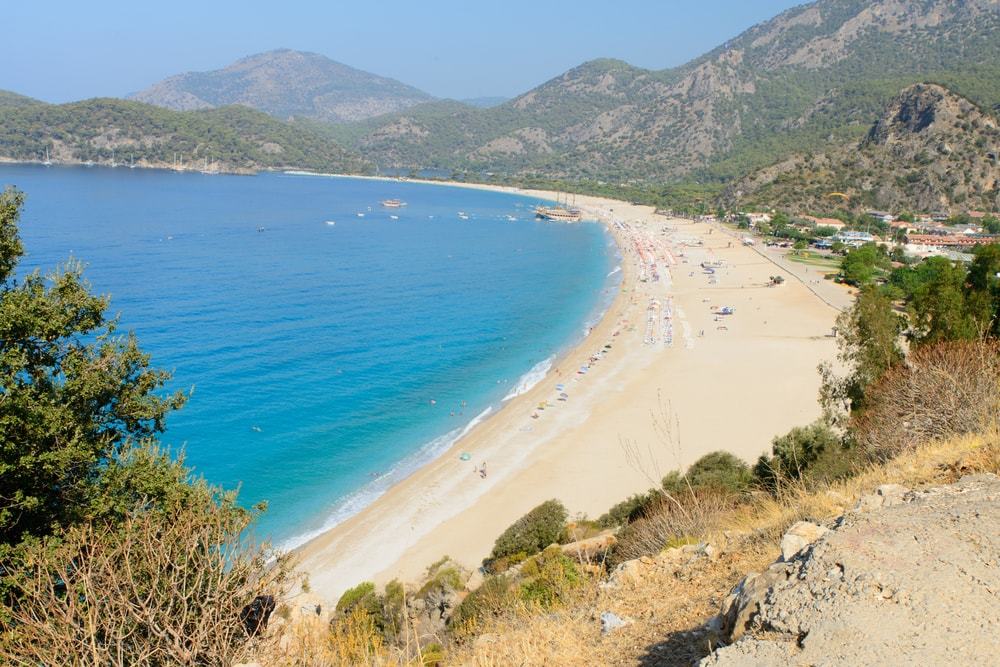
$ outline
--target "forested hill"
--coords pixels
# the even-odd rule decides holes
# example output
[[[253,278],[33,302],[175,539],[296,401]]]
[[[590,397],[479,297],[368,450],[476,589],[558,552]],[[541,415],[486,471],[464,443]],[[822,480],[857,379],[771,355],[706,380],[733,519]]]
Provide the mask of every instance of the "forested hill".
[[[340,135],[384,166],[445,168],[618,181],[633,179],[652,183],[688,178],[723,181],[774,162],[795,151],[861,139],[884,105],[904,87],[927,80],[939,82],[987,108],[1000,104],[1000,9],[996,0],[819,0],[787,11],[680,68],[658,71],[644,70],[616,60],[590,61],[494,109],[474,109],[450,103],[431,103],[345,129]]]
[[[10,91],[0,90],[0,110],[11,108],[23,107],[41,105],[45,103],[39,100],[15,93]]]
[[[100,98],[59,105],[51,105],[20,97],[0,95],[0,159],[27,161],[43,160],[47,148],[52,162],[75,163],[91,161],[102,164],[134,162],[140,166],[173,166],[176,162],[189,168],[208,168],[221,171],[250,171],[269,168],[297,168],[346,173],[366,172],[370,165],[356,153],[345,149],[312,128],[285,123],[263,113],[241,106],[186,112],[173,111],[133,101]]]
[[[876,208],[895,211],[941,211],[955,213],[965,210],[1000,211],[1000,130],[997,119],[970,101],[938,85],[921,84],[909,87],[892,100],[861,142],[851,142],[824,152],[798,154],[737,181],[726,191],[725,202],[730,206],[768,206],[803,212],[823,212],[835,205],[861,210]]]
[[[430,95],[398,81],[353,68],[315,53],[281,49],[245,57],[223,69],[206,72],[191,72],[170,77],[132,96],[136,100],[176,110],[192,110],[239,104],[263,111],[283,120],[295,118],[332,122],[356,121],[378,115],[402,110],[433,99]]]

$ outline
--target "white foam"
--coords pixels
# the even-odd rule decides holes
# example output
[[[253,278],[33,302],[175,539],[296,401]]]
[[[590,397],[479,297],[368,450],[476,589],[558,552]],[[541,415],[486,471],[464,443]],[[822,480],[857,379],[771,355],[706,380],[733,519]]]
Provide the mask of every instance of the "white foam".
[[[551,368],[556,355],[553,355],[535,365],[526,373],[521,377],[515,386],[503,399],[504,403],[529,391],[543,379]]]
[[[289,538],[279,545],[280,550],[293,550],[337,526],[360,512],[383,495],[393,486],[402,481],[420,468],[442,456],[459,440],[490,415],[494,411],[492,406],[487,408],[463,427],[455,429],[444,435],[425,443],[421,448],[398,463],[393,468],[337,502],[321,527]]]
[[[610,278],[612,276],[622,271],[622,267],[618,264],[612,271],[608,273],[606,277]]]

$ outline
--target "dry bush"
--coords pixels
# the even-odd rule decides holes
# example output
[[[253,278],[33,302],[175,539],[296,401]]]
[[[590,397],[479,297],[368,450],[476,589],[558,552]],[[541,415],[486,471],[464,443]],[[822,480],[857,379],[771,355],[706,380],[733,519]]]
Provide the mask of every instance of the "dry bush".
[[[692,490],[676,498],[664,499],[655,506],[647,509],[642,517],[629,524],[619,533],[617,542],[608,561],[609,568],[625,561],[658,554],[665,548],[689,542],[698,541],[698,537],[711,531],[718,523],[719,519],[733,510],[740,502],[738,497],[728,493],[711,490]]]
[[[65,532],[59,540],[46,540],[26,549],[0,638],[0,663],[27,666],[72,664],[96,667],[146,665],[216,665],[229,667],[265,640],[249,637],[244,610],[259,595],[281,596],[288,565],[284,557],[272,562],[268,550],[243,544],[239,538],[251,515],[211,496],[183,507],[162,512],[139,509],[117,527],[100,527],[89,523]]]
[[[995,418],[1000,410],[1000,344],[994,341],[969,341],[944,343],[915,349],[906,362],[891,369],[869,390],[868,408],[853,421],[852,430],[857,442],[865,453],[878,460],[887,460],[922,443],[981,430]]]

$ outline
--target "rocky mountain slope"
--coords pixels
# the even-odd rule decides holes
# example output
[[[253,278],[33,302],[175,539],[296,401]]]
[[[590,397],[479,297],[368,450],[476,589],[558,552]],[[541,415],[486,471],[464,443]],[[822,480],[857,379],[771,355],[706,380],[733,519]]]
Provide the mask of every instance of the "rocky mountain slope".
[[[856,209],[872,207],[897,211],[955,211],[973,209],[1000,210],[1000,129],[996,118],[972,102],[938,85],[920,84],[908,88],[895,98],[863,139],[822,153],[796,155],[738,181],[729,188],[724,198],[728,205],[768,205],[801,212],[818,212],[846,203]]]
[[[356,121],[404,109],[432,100],[430,95],[392,79],[382,77],[344,65],[319,54],[282,49],[245,57],[223,69],[205,72],[192,72],[173,76],[129,97],[135,100],[175,110],[192,110],[239,104],[259,110],[282,119],[303,118],[328,122]]]
[[[831,530],[805,523],[792,528],[782,545],[785,557],[762,574],[745,578],[727,604],[727,619],[740,640],[704,659],[700,665],[709,666],[927,664],[987,664],[1000,650],[1000,638],[990,630],[1000,624],[998,589],[1000,582],[1000,480],[994,475],[967,476],[954,485],[913,492],[897,485],[881,486],[878,494],[862,498],[856,511],[841,516]]]
[[[364,172],[369,164],[355,153],[346,150],[312,129],[282,122],[261,112],[240,106],[184,112],[173,111],[137,102],[112,99],[93,99],[69,104],[55,105],[36,103],[7,106],[0,99],[0,160],[41,161],[48,149],[51,160],[58,163],[77,163],[89,161],[102,164],[135,162],[138,166],[169,167],[178,164],[200,169],[206,166],[219,171],[251,171],[266,168],[302,168],[342,172]]]
[[[436,167],[609,180],[639,179],[654,182],[689,177],[725,179],[771,163],[795,150],[859,139],[887,100],[908,85],[927,80],[939,81],[989,108],[1000,101],[1000,4],[995,0],[925,0],[821,0],[789,10],[678,69],[647,71],[613,59],[588,62],[494,109],[470,109],[445,103],[419,107],[353,128],[346,137],[381,164],[408,167]]]

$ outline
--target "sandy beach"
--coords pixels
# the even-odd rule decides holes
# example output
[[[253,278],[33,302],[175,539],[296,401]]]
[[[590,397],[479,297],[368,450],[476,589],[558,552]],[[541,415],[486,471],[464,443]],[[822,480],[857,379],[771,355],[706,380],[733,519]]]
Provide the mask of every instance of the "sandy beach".
[[[558,361],[543,381],[470,431],[451,450],[398,484],[365,510],[299,548],[300,570],[308,574],[312,591],[334,602],[345,589],[363,581],[418,580],[426,567],[446,554],[471,569],[477,568],[502,530],[540,502],[553,498],[561,500],[573,515],[599,516],[614,503],[654,485],[666,472],[686,466],[709,451],[728,450],[750,462],[769,449],[772,437],[819,417],[817,363],[834,357],[835,341],[829,334],[839,311],[804,281],[790,278],[778,287],[767,286],[772,275],[789,273],[718,225],[656,216],[651,208],[598,198],[577,196],[577,204],[612,230],[622,252],[623,287],[604,317],[583,342]],[[556,193],[516,190],[521,194],[556,199]],[[476,470],[485,462],[485,478]]]

